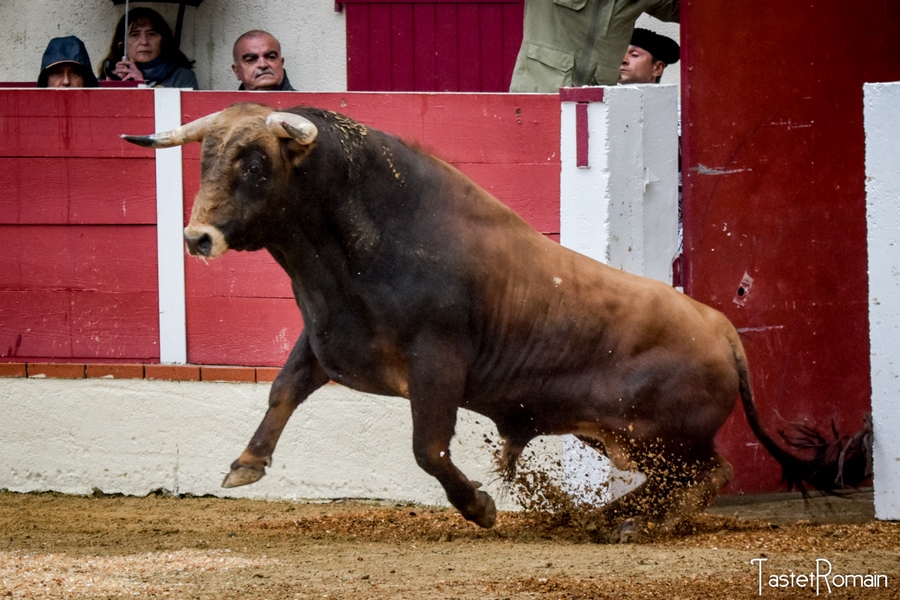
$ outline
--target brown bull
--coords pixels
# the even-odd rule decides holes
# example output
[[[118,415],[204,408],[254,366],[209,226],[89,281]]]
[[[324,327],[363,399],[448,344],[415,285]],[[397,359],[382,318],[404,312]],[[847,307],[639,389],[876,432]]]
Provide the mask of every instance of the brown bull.
[[[243,103],[163,134],[125,138],[140,145],[162,147],[202,140],[201,186],[184,234],[190,254],[215,258],[230,250],[268,250],[288,274],[306,327],[272,387],[266,416],[222,484],[229,487],[253,483],[263,476],[282,430],[296,407],[329,379],[362,392],[408,397],[412,408],[414,453],[418,464],[442,484],[451,503],[468,519],[489,528],[497,518],[493,500],[452,463],[449,448],[460,406],[492,418],[504,442],[504,465],[510,472],[525,445],[537,435],[573,433],[603,451],[618,468],[644,471],[646,483],[606,508],[612,522],[667,531],[688,514],[702,509],[732,477],[732,467],[715,452],[713,439],[740,395],[750,426],[793,483],[815,479],[822,466],[817,460],[802,460],[782,448],[761,427],[751,394],[747,360],[736,330],[724,315],[661,283],[613,269],[556,244],[527,225],[521,218],[448,164],[338,114],[306,107],[279,112],[261,105]]]

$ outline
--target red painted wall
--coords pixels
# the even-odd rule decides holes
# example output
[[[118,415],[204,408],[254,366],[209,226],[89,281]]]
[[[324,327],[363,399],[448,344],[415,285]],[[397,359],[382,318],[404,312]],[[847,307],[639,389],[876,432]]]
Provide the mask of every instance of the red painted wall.
[[[726,313],[740,330],[749,356],[757,402],[768,429],[782,428],[790,421],[806,422],[828,431],[833,420],[842,433],[854,433],[870,408],[863,109],[863,83],[900,80],[900,4],[893,2],[863,2],[850,5],[839,1],[739,3],[726,0],[685,0],[682,4],[683,165],[686,292]],[[754,467],[739,469],[730,492],[770,491],[779,487],[779,468],[755,440],[741,412],[736,412],[718,437],[723,453],[733,462]],[[738,297],[745,273],[752,277],[752,286]]]
[[[65,92],[4,90],[0,92],[0,286],[0,359],[89,359],[99,361],[133,360],[150,361],[159,359],[156,266],[155,181],[153,157],[139,149],[125,147],[118,137],[119,129],[142,131],[153,127],[153,95],[149,90],[124,93],[75,90]]]
[[[512,72],[523,34],[524,5],[521,0],[408,0],[400,2],[389,0],[350,0],[344,3],[346,12],[348,89],[355,91],[435,91],[508,92]]]
[[[153,91],[108,91],[0,90],[0,211],[0,361],[56,360],[153,362],[159,360],[154,152],[122,142],[118,134],[153,132]],[[304,104],[335,110],[419,144],[424,149],[450,162],[507,204],[543,233],[559,240],[559,101],[553,96],[524,98],[509,95],[349,94],[266,94],[267,103],[281,108]],[[303,327],[286,276],[266,252],[234,253],[207,263],[186,256],[186,301],[189,363],[281,366]],[[181,96],[184,123],[248,98],[239,92],[190,92]],[[199,184],[199,144],[184,147],[185,222]]]

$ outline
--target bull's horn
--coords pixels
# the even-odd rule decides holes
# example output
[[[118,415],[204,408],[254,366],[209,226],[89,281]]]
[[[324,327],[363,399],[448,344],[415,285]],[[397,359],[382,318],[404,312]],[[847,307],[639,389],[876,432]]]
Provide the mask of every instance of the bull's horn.
[[[288,138],[292,138],[302,145],[307,145],[311,144],[315,141],[318,132],[316,126],[311,122],[303,117],[292,113],[282,112],[273,112],[266,118],[266,124],[270,131],[279,137]]]
[[[158,148],[165,148],[183,145],[190,142],[199,141],[207,134],[213,123],[219,115],[221,111],[200,118],[169,131],[144,136],[122,135],[123,139],[140,146]]]

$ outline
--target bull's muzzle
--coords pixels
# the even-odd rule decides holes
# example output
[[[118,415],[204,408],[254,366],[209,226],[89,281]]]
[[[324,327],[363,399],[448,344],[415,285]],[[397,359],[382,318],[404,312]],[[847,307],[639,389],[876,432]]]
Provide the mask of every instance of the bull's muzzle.
[[[217,257],[225,253],[228,249],[228,245],[222,233],[217,228],[207,225],[190,225],[184,229],[184,238],[189,253],[194,256],[199,256],[213,258]]]
[[[185,239],[188,250],[191,255],[209,256],[212,250],[212,240],[208,233],[203,233],[196,235],[191,235],[185,234]]]

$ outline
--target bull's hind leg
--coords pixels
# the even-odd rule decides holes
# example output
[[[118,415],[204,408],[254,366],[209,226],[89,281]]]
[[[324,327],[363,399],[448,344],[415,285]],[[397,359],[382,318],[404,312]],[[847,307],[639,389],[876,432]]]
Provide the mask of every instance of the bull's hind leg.
[[[248,445],[239,458],[232,463],[230,471],[223,481],[223,487],[228,488],[254,483],[265,475],[265,467],[271,464],[271,457],[280,436],[293,411],[314,391],[330,380],[319,364],[310,347],[306,331],[301,335],[272,386],[269,397],[269,408]]]
[[[675,489],[666,512],[660,520],[658,529],[660,533],[667,533],[673,531],[680,524],[688,518],[703,511],[715,498],[720,490],[733,479],[733,468],[724,458],[717,454],[711,460],[706,462],[701,468],[700,472],[691,475],[691,480]]]
[[[708,459],[700,459],[679,457],[675,459],[663,452],[641,461],[641,470],[648,478],[640,487],[604,507],[604,512],[611,524],[610,542],[626,542],[639,541],[655,536],[671,533],[687,518],[702,511],[715,497],[719,490],[731,480],[733,473],[731,465],[717,454]]]

